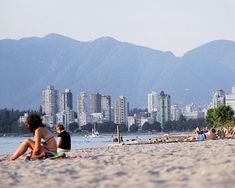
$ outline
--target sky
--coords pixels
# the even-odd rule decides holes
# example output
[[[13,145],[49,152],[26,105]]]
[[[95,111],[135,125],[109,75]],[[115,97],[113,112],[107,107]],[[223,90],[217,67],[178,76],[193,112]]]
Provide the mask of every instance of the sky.
[[[163,51],[171,51],[177,56],[181,56],[188,51],[194,48],[211,41],[223,39],[235,41],[235,0],[37,0],[0,0],[0,39],[17,39],[35,36],[42,37],[50,33],[57,33],[81,41],[90,41],[105,36],[112,37],[120,41],[127,42]]]

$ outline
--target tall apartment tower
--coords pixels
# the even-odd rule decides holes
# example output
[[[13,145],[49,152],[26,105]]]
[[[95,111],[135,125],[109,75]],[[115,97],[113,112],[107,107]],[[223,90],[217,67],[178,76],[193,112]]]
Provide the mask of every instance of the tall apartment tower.
[[[60,95],[60,111],[68,111],[73,109],[73,102],[72,97],[73,99],[72,93],[70,89],[65,89],[65,91],[61,92]]]
[[[158,106],[157,110],[158,112],[157,117],[158,115],[158,121],[160,122],[162,130],[163,128],[164,130],[164,125],[167,121],[171,120],[170,115],[170,106],[171,108],[170,99],[170,95],[165,94],[162,90],[158,96]]]
[[[120,96],[115,100],[114,109],[114,123],[119,124],[123,124],[121,123],[127,124],[127,101],[126,97],[122,96]]]
[[[171,105],[171,119],[172,121],[176,121],[180,119],[181,111],[181,110],[177,104],[175,105]]]
[[[111,121],[111,98],[110,96],[106,96],[102,95],[101,98],[101,110],[103,114],[103,117],[105,121]]]
[[[90,113],[89,108],[89,98],[87,94],[88,93],[82,92],[81,91],[77,97],[77,111],[78,115],[83,113],[88,114]]]
[[[213,107],[218,107],[220,105],[225,105],[225,93],[222,89],[218,89],[214,91],[213,94],[212,103]]]
[[[235,113],[235,84],[232,88],[232,93],[227,95],[226,94],[226,99],[225,100],[226,106],[230,106],[233,110]]]
[[[101,113],[101,94],[97,93],[94,93],[90,95],[90,112],[93,113]]]
[[[59,94],[58,90],[56,90],[55,91],[54,86],[50,85],[49,87],[48,85],[46,89],[42,91],[42,113],[43,113],[47,115],[56,115],[57,111],[58,113],[59,108],[59,104],[58,100]]]
[[[157,110],[157,101],[158,97],[157,92],[152,91],[152,92],[148,94],[148,113],[156,112]]]

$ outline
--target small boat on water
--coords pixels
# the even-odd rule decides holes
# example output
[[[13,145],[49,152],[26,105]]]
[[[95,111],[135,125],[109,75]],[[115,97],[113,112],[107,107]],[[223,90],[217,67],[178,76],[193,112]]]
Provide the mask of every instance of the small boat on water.
[[[96,129],[96,123],[94,123],[93,126],[91,135],[85,135],[85,137],[89,138],[93,138],[100,137],[100,135],[98,131]]]

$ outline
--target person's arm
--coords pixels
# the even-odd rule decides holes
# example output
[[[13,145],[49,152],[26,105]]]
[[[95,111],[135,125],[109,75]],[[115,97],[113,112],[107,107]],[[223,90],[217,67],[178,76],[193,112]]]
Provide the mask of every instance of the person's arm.
[[[62,141],[62,137],[58,137],[57,142],[57,148],[60,148]]]
[[[42,137],[40,133],[41,132],[39,127],[35,132],[34,140],[35,142],[34,148],[32,148],[32,157],[33,157],[40,154],[41,148],[41,139]]]

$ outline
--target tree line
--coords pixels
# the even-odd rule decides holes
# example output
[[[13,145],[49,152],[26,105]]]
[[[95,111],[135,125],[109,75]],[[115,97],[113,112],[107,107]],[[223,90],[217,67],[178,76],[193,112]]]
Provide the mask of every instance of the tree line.
[[[211,127],[235,127],[234,118],[234,112],[230,106],[220,105],[219,107],[208,109],[207,115],[205,119],[192,119],[186,120],[184,116],[181,115],[180,119],[177,121],[168,121],[161,127],[160,123],[156,121],[152,124],[145,122],[141,128],[138,125],[134,124],[129,127],[129,131],[127,125],[123,124],[118,125],[121,132],[128,132],[126,131],[132,132],[143,131],[169,132],[176,131],[180,132],[191,131],[197,128],[201,129],[206,127],[210,128]],[[41,114],[36,111],[22,111],[10,109],[0,109],[0,134],[11,133],[28,133],[24,125],[19,125],[18,121],[20,116],[23,116],[25,112],[29,113],[36,113]],[[102,133],[112,133],[116,132],[117,128],[117,124],[113,122],[103,122],[105,123],[96,124],[96,130]],[[93,125],[90,123],[81,127],[81,130],[78,129],[78,123],[74,122],[68,125],[68,131],[72,132],[83,131],[92,132]],[[138,110],[136,109],[132,112],[137,112]],[[146,112],[146,109],[142,111],[142,112]]]

